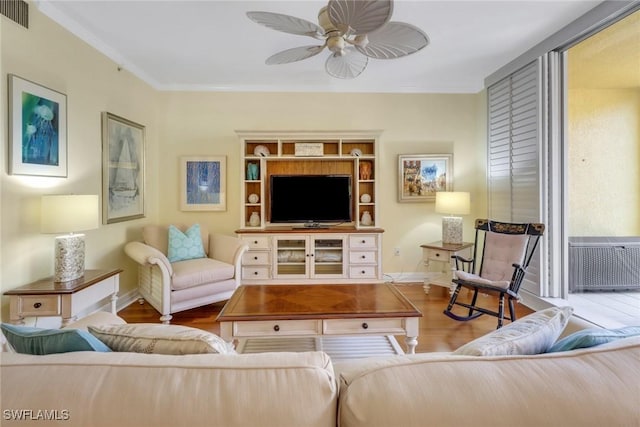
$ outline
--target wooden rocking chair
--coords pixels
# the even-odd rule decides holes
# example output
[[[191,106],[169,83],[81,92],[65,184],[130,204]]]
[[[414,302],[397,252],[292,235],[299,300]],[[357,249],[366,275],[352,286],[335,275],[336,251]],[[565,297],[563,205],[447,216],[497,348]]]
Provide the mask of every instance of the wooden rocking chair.
[[[460,256],[453,256],[456,264],[453,282],[456,286],[444,314],[455,320],[462,321],[472,320],[484,314],[492,315],[498,318],[497,328],[501,327],[505,318],[504,309],[505,297],[509,307],[509,315],[506,319],[512,321],[516,320],[514,302],[520,299],[518,293],[527,269],[545,228],[544,224],[538,223],[509,223],[493,221],[486,219],[477,219],[475,225],[475,238],[474,255],[472,259],[466,259]],[[497,311],[477,306],[477,298],[479,293],[498,296],[499,302]],[[463,287],[474,291],[470,304],[457,301],[460,292]],[[465,307],[469,311],[465,317],[451,312],[455,305]],[[482,252],[479,262],[479,271],[475,273],[478,260],[477,253],[482,240]]]

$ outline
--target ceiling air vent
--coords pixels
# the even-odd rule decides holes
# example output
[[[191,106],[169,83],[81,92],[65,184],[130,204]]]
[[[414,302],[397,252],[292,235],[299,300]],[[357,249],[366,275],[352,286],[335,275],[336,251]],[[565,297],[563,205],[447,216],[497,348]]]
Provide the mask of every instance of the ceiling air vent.
[[[28,3],[22,0],[0,0],[0,13],[8,18],[25,27],[28,28]]]

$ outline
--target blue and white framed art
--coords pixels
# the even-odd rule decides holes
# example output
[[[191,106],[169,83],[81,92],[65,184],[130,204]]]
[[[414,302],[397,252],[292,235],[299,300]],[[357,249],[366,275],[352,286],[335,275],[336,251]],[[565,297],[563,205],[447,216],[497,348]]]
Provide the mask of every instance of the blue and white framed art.
[[[9,73],[8,78],[9,108],[9,174],[58,177],[67,177],[67,112],[66,95]]]
[[[209,156],[207,157],[195,156],[190,157],[181,157],[180,162],[181,185],[180,198],[180,206],[183,211],[226,211],[226,156]]]

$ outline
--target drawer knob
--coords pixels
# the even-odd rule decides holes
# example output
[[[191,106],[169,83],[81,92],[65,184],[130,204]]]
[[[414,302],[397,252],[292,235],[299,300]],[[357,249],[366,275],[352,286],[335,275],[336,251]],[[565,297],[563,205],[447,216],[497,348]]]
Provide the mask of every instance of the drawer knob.
[[[254,275],[258,275],[259,274],[258,271],[254,271]]]
[[[361,243],[364,244],[367,242],[364,240],[362,240]]]
[[[37,302],[33,304],[33,306],[35,309],[39,309],[42,305],[42,303],[38,302]]]
[[[274,325],[273,330],[274,328],[274,331],[278,332],[280,329],[279,325],[275,324],[277,325]]]
[[[438,253],[436,253],[435,256],[438,257],[441,255]]]
[[[256,256],[254,256],[254,260],[258,260],[258,257]]]
[[[254,242],[253,243],[257,245],[258,243],[259,242],[254,240]]]
[[[364,255],[362,255],[361,258],[364,259],[367,257]]]
[[[368,329],[368,325],[365,321],[363,324],[362,322],[362,328],[364,329]]]

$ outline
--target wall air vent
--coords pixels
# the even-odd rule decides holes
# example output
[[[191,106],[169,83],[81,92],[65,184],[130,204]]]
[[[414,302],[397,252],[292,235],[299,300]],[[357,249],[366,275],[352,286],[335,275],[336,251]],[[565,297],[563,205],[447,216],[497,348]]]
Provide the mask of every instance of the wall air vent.
[[[28,3],[22,0],[0,0],[0,14],[1,14],[21,25],[27,28],[29,24]]]

